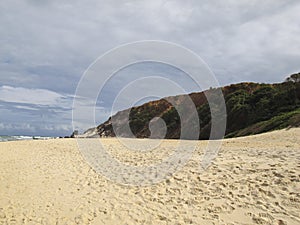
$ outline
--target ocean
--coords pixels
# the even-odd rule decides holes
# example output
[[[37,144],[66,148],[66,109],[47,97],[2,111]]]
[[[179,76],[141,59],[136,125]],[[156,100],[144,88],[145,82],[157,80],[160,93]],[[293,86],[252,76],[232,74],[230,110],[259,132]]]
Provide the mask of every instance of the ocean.
[[[27,140],[43,140],[52,139],[55,137],[50,137],[34,136],[9,136],[3,135],[5,136],[0,136],[0,142],[12,141]]]

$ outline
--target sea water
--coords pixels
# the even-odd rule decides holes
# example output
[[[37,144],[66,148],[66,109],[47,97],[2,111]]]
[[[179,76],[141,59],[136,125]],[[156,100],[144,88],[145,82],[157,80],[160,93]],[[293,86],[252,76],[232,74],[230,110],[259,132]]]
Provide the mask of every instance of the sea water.
[[[49,137],[33,136],[21,136],[23,135],[17,136],[9,136],[3,135],[5,136],[0,136],[0,142],[12,141],[25,140],[42,140],[51,139],[54,137]]]

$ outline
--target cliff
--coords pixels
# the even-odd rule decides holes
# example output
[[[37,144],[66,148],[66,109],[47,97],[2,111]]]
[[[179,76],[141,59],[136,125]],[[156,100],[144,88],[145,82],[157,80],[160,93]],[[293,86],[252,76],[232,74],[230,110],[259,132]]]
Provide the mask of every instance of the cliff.
[[[221,88],[225,99],[227,114],[227,118],[226,137],[234,137],[260,133],[283,128],[300,125],[300,87],[299,78],[300,74],[294,74],[283,83],[271,84],[247,83],[232,84]],[[150,137],[149,122],[155,117],[159,117],[164,120],[167,128],[166,134],[166,138],[172,139],[176,139],[180,138],[180,131],[181,129],[180,118],[175,108],[169,102],[175,102],[180,105],[185,99],[186,95],[178,95],[146,103],[142,105],[121,111],[110,118],[105,122],[94,128],[89,129],[84,133],[83,137],[114,137],[116,132],[123,137],[130,137],[125,128],[126,119],[124,119],[129,113],[129,125],[133,135],[139,138],[146,138]],[[199,139],[208,139],[211,131],[211,117],[210,108],[205,94],[213,93],[215,89],[213,88],[204,92],[193,93],[189,94],[197,109],[200,125],[200,132]],[[112,121],[114,122],[114,128],[113,130]]]

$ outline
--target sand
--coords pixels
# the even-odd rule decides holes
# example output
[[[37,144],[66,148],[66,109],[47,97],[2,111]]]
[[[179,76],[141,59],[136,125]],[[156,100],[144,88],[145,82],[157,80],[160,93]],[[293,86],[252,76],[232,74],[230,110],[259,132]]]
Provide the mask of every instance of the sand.
[[[218,156],[207,170],[203,171],[199,170],[200,161],[206,141],[197,141],[197,148],[188,164],[168,179],[160,183],[144,187],[133,187],[116,183],[94,171],[84,159],[78,148],[76,139],[62,139],[38,141],[24,141],[0,143],[0,224],[279,224],[300,224],[300,129],[289,129],[248,137],[223,140],[223,144]],[[125,163],[136,165],[158,162],[172,152],[177,142],[165,140],[158,150],[143,153],[128,151],[115,139],[105,139],[105,144],[109,147],[109,151],[112,156]],[[147,140],[140,140],[139,144],[147,145]],[[90,143],[97,141],[90,139]]]

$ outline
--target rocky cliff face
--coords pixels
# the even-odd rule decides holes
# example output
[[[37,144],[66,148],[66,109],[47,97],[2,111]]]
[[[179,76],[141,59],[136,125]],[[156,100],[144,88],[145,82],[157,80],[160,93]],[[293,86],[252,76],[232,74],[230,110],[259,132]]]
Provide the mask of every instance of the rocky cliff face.
[[[227,116],[227,124],[226,133],[227,137],[232,137],[259,133],[290,126],[300,126],[300,82],[287,81],[283,83],[275,84],[241,83],[228,86],[222,88],[226,104]],[[118,136],[127,137],[131,137],[133,135],[139,138],[146,138],[150,137],[149,123],[153,118],[158,117],[164,120],[167,128],[166,133],[166,138],[175,139],[180,138],[181,122],[178,113],[170,102],[175,102],[179,105],[185,101],[186,94],[177,96],[168,97],[164,99],[149,102],[137,107],[120,111],[105,122],[94,128],[87,130],[81,137],[115,137],[117,132]],[[189,94],[197,109],[201,126],[199,139],[208,139],[210,135],[211,125],[210,107],[206,98],[206,94],[213,94],[215,89],[211,89],[204,92],[194,93]],[[131,132],[128,132],[129,125]]]

